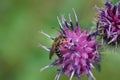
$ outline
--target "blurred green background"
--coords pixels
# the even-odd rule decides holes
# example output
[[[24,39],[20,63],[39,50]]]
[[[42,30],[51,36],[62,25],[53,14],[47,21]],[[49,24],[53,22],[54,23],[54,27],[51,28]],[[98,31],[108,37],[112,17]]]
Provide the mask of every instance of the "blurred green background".
[[[38,47],[38,43],[40,43],[47,46],[51,46],[52,41],[41,34],[38,32],[42,30],[52,36],[55,36],[57,31],[59,28],[58,22],[57,21],[56,16],[61,16],[61,14],[64,14],[67,19],[69,12],[70,14],[71,12],[73,21],[75,21],[72,10],[72,8],[75,8],[77,14],[79,19],[79,22],[83,29],[87,27],[89,28],[95,25],[91,22],[95,19],[97,10],[95,9],[95,5],[99,6],[97,7],[102,7],[103,5],[104,0],[0,0],[0,80],[54,80],[55,74],[57,73],[56,70],[57,68],[55,67],[48,69],[42,72],[40,72],[40,68],[52,62],[55,59],[49,60],[48,58],[49,52],[46,51]],[[100,72],[95,71],[97,70],[93,70],[94,76],[95,76],[97,80],[120,80],[120,75],[119,77],[120,71],[120,50],[118,49],[115,51],[113,48],[109,47],[107,49],[101,52],[102,53],[102,60],[101,65],[102,71]],[[61,80],[69,80],[69,77],[62,75],[60,79]],[[118,0],[112,0],[115,4]],[[87,80],[85,75],[85,77],[81,80]],[[77,80],[77,78],[74,78],[74,80]]]

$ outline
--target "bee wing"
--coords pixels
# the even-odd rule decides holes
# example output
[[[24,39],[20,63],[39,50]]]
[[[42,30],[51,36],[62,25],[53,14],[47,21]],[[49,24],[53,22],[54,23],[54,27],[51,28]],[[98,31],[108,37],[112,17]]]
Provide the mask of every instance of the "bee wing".
[[[49,59],[51,59],[55,52],[55,45],[53,43],[51,50],[50,49]]]

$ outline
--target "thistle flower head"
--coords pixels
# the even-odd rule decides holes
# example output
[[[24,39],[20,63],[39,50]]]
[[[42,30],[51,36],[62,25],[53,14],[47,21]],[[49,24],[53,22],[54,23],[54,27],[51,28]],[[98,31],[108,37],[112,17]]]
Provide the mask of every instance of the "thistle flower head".
[[[108,42],[108,44],[114,43],[118,44],[117,43],[120,38],[120,1],[118,2],[114,5],[112,5],[112,3],[108,1],[105,3],[105,7],[103,8],[99,8],[98,11],[99,9],[99,13],[98,17],[100,24],[101,22],[100,28],[100,33],[101,31],[100,35],[104,38],[103,39]]]
[[[53,63],[47,66],[46,66],[40,70],[43,70],[51,66],[59,66],[60,68],[59,70],[58,68],[58,73],[55,78],[55,80],[59,80],[59,78],[62,73],[68,76],[70,76],[70,80],[72,80],[73,76],[79,77],[78,78],[78,80],[80,80],[81,77],[85,75],[89,76],[88,77],[88,80],[90,80],[92,78],[95,80],[95,78],[92,73],[92,68],[94,68],[93,64],[99,61],[100,59],[98,52],[98,47],[95,37],[92,36],[94,35],[89,34],[87,29],[83,31],[78,24],[78,20],[75,12],[73,9],[76,19],[76,26],[73,26],[73,25],[70,15],[69,16],[70,23],[68,23],[64,17],[63,15],[62,18],[62,24],[58,17],[58,21],[60,25],[60,34],[58,34],[64,36],[62,37],[60,42],[59,43],[56,47],[57,47],[57,51],[59,51],[60,52],[55,54],[60,54],[55,60]],[[48,48],[44,46],[41,46],[45,49]]]

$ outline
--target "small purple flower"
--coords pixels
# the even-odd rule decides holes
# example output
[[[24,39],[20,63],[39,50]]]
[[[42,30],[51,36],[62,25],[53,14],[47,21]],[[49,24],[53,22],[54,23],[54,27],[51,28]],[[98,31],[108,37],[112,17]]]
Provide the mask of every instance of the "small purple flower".
[[[108,1],[105,3],[105,7],[103,8],[98,8],[99,12],[98,17],[100,24],[101,24],[99,28],[100,30],[99,29],[100,33],[101,37],[102,35],[103,40],[107,41],[109,45],[110,44],[113,43],[117,45],[118,41],[119,39],[120,41],[120,1],[118,2],[114,5],[112,5],[112,3]]]
[[[48,65],[41,69],[42,72],[43,70],[52,66],[57,66],[61,67],[57,70],[58,72],[58,73],[55,78],[55,80],[59,80],[60,76],[62,73],[68,76],[70,76],[70,80],[72,80],[73,76],[79,77],[78,78],[78,80],[80,80],[81,77],[85,75],[89,76],[88,77],[88,80],[91,80],[92,77],[94,80],[96,80],[92,73],[92,68],[94,68],[93,64],[99,61],[100,61],[100,57],[98,53],[98,47],[95,36],[90,34],[89,34],[87,29],[83,31],[81,29],[79,25],[78,24],[78,20],[75,12],[73,8],[73,10],[76,18],[76,26],[73,26],[73,25],[70,15],[69,16],[70,23],[68,23],[64,17],[63,15],[62,18],[62,24],[58,17],[58,21],[60,25],[60,30],[59,35],[62,35],[63,37],[61,43],[57,45],[57,49],[59,49],[56,51],[59,51],[60,56],[58,56],[52,64]],[[39,45],[43,48],[49,51],[51,51],[51,49],[45,46],[41,45]],[[53,38],[52,38],[48,35],[43,32],[41,32],[45,35],[50,38],[54,40]]]

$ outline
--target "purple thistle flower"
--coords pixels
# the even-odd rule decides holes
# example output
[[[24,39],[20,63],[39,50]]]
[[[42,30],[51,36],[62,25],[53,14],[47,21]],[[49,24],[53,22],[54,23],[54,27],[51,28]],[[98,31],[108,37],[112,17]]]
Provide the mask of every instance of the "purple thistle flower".
[[[76,21],[76,26],[73,26],[73,24],[69,13],[69,17],[70,23],[68,23],[64,17],[63,15],[62,18],[62,24],[59,18],[57,17],[60,25],[60,29],[59,36],[62,35],[61,41],[56,45],[58,53],[57,51],[56,53],[58,56],[55,60],[54,62],[49,65],[48,65],[41,69],[42,72],[43,70],[53,66],[58,66],[61,68],[57,70],[58,72],[58,73],[55,78],[55,80],[59,80],[60,76],[62,73],[68,76],[70,76],[70,80],[72,80],[73,76],[79,77],[78,78],[78,80],[83,76],[86,75],[88,76],[88,80],[91,80],[92,77],[95,80],[96,80],[92,73],[92,68],[94,68],[93,64],[100,61],[100,57],[98,53],[98,46],[96,40],[95,35],[93,35],[89,34],[87,29],[83,31],[81,29],[79,25],[78,24],[78,20],[75,12],[73,8],[74,15],[75,13]],[[53,48],[51,49],[47,47],[40,44],[41,47],[51,52],[51,51]],[[59,38],[56,38],[54,39],[50,37],[50,36],[43,32],[41,32],[45,35],[50,38],[54,40],[54,41]],[[54,45],[54,42],[53,43]],[[50,58],[51,60],[51,57]]]
[[[103,8],[98,8],[99,12],[98,17],[100,24],[101,24],[99,28],[100,30],[98,31],[102,32],[99,34],[102,36],[103,40],[107,41],[109,45],[110,44],[112,43],[116,44],[116,47],[119,39],[120,39],[120,1],[118,2],[114,5],[112,5],[112,3],[108,1],[105,3],[105,7]]]

